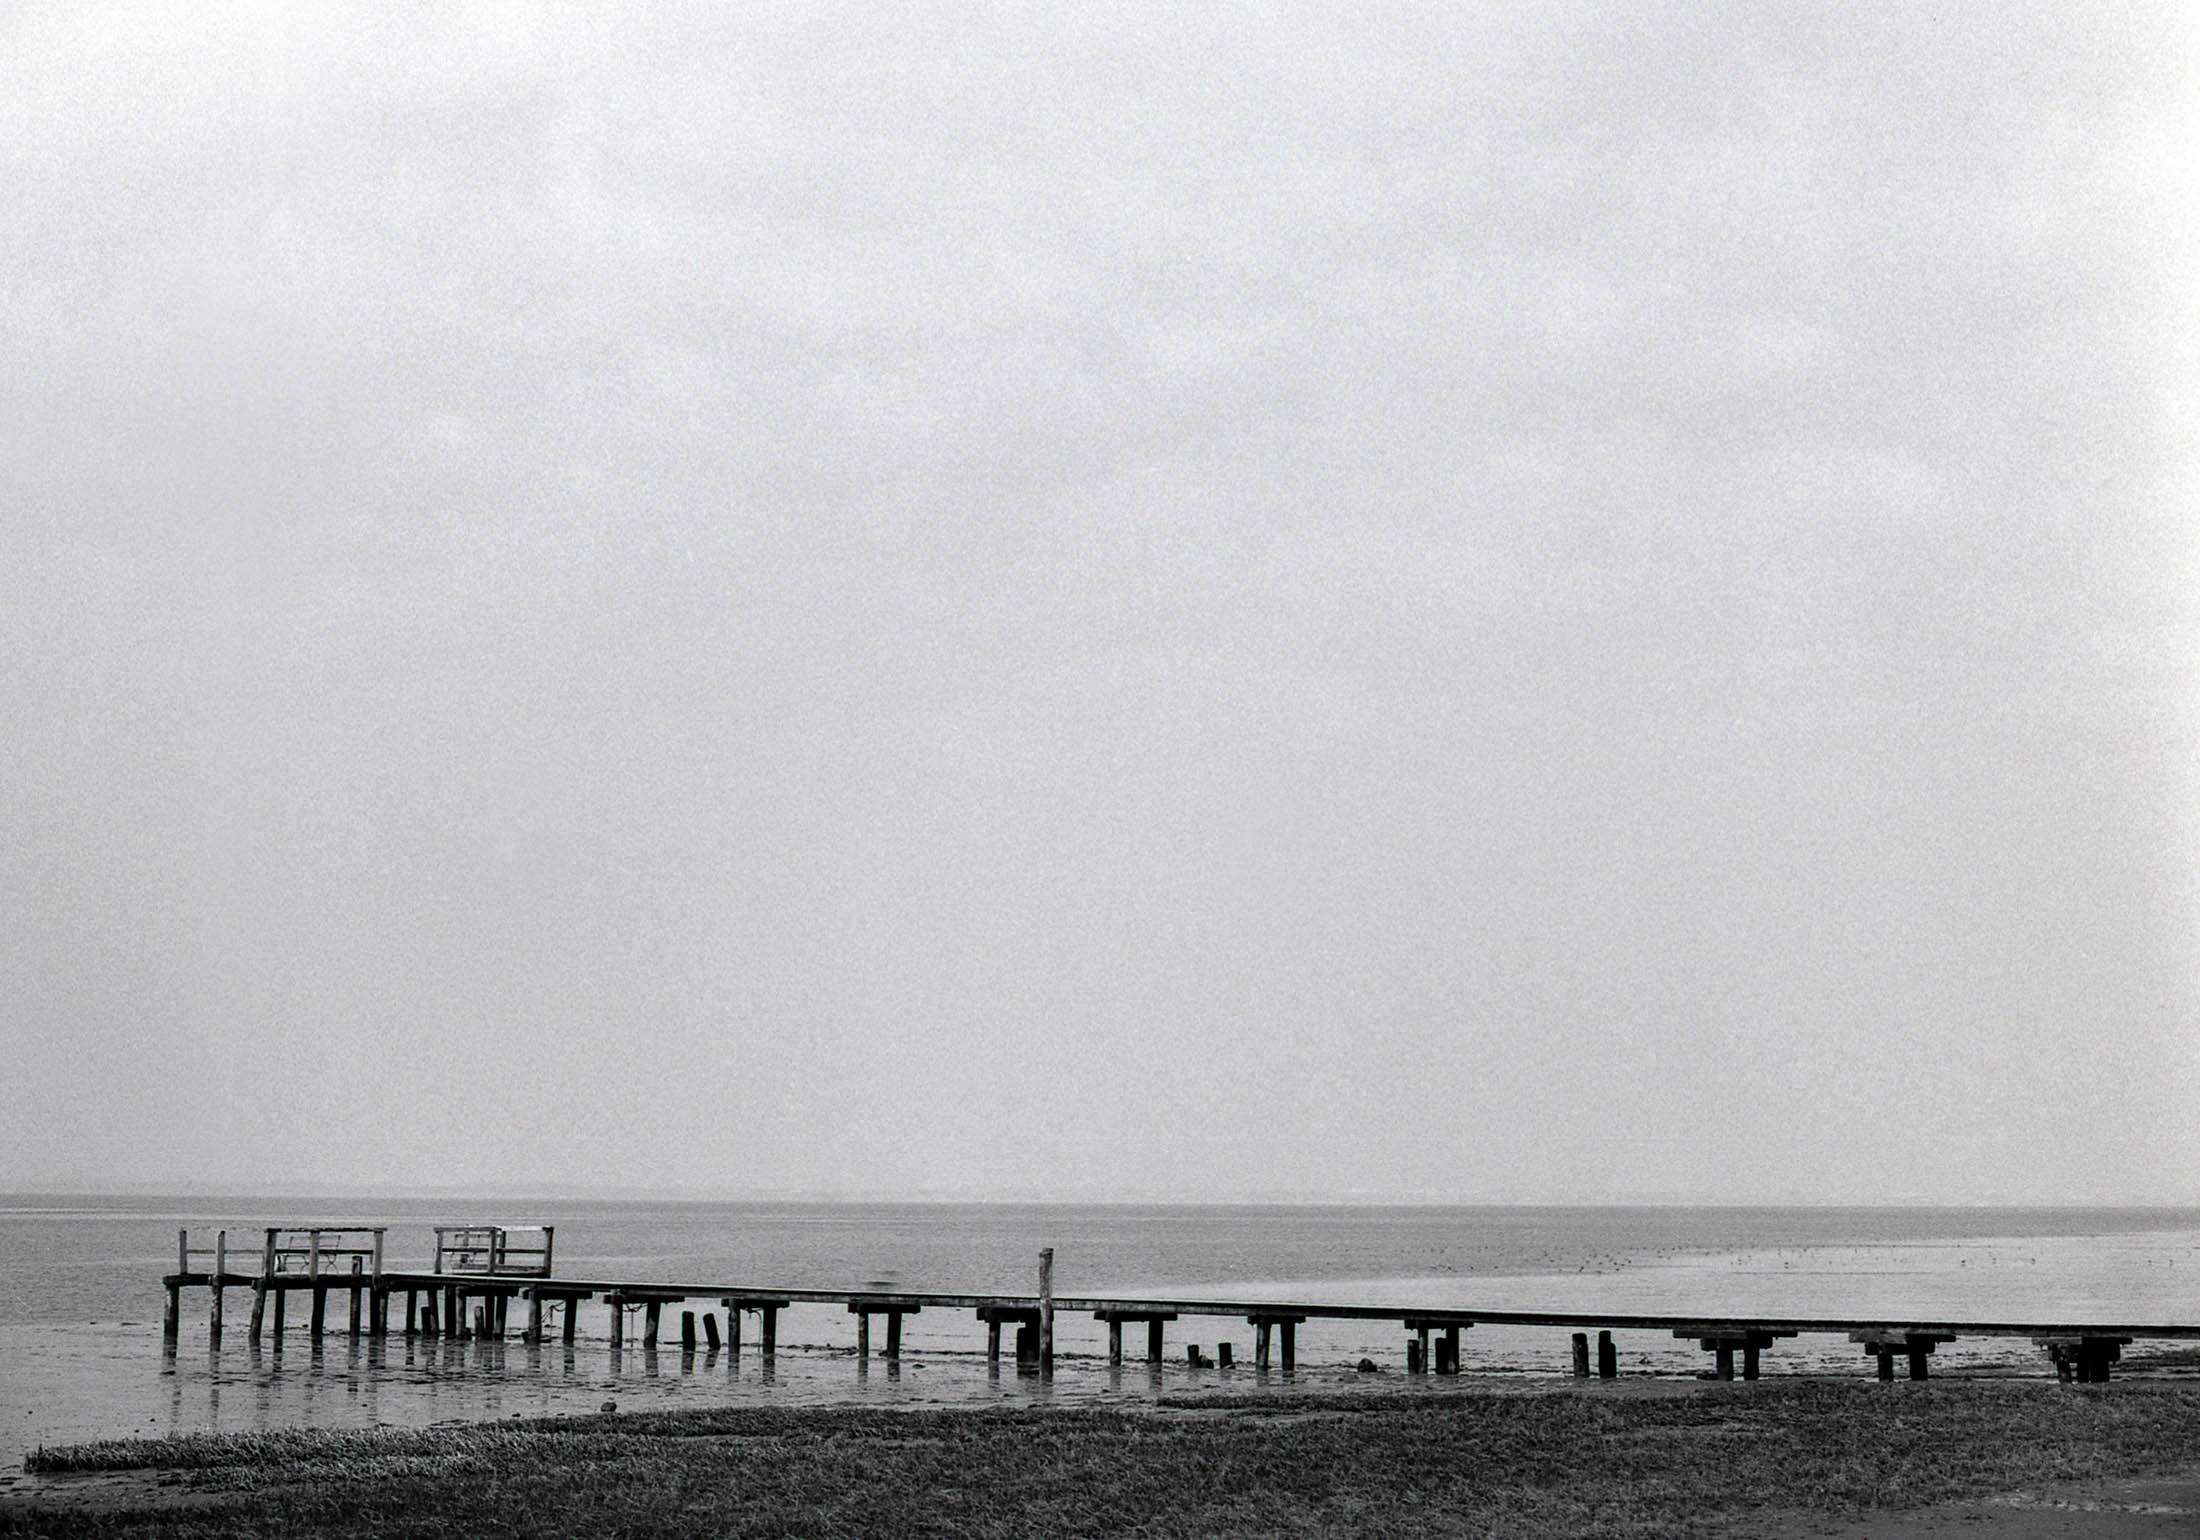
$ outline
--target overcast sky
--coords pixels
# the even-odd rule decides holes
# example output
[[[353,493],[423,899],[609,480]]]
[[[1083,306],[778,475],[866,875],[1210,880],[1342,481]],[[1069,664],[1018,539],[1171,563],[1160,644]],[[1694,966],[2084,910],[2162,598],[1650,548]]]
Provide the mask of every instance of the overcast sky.
[[[370,1183],[1003,1196],[2200,1201],[2200,299],[2195,32],[2176,6],[743,5],[585,13],[534,7],[6,6],[0,38],[0,1187]]]

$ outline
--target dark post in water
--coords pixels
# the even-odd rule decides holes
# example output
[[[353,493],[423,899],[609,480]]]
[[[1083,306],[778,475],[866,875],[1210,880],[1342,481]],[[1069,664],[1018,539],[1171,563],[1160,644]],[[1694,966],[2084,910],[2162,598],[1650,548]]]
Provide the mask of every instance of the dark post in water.
[[[1051,1378],[1053,1372],[1054,1340],[1053,1248],[1046,1248],[1040,1252],[1040,1306],[1039,1367],[1042,1378]]]

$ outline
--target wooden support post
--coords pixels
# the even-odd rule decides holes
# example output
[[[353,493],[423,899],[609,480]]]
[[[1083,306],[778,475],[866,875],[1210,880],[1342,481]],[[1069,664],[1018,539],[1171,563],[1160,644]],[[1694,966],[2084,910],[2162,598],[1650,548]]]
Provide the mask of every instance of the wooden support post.
[[[605,1296],[610,1307],[609,1326],[609,1343],[611,1348],[615,1353],[623,1347],[625,1305],[623,1296],[614,1292]]]
[[[1216,1350],[1216,1362],[1220,1368],[1227,1369],[1233,1367],[1233,1344],[1226,1340],[1218,1342]]]
[[[417,1309],[418,1302],[417,1289],[407,1288],[404,1292],[405,1305],[403,1334],[406,1340],[413,1340],[418,1332]]]
[[[729,1300],[727,1304],[727,1318],[728,1350],[731,1357],[736,1360],[741,1356],[742,1338],[742,1311],[737,1302]]]
[[[1431,1334],[1428,1327],[1422,1325],[1416,1333],[1418,1351],[1419,1369],[1415,1372],[1428,1373],[1430,1366],[1430,1342]]]
[[[654,1350],[658,1345],[661,1320],[661,1300],[649,1299],[644,1304],[643,1347],[645,1351]]]
[[[1193,1369],[1201,1368],[1201,1357],[1200,1350],[1197,1344],[1186,1344],[1187,1366]]]
[[[1714,1348],[1717,1377],[1723,1381],[1731,1381],[1734,1377],[1733,1345],[1721,1339]]]
[[[316,1229],[309,1232],[308,1276],[311,1290],[311,1301],[309,1319],[309,1339],[317,1343],[324,1336],[326,1292],[321,1280],[320,1261],[320,1230]]]
[[[1264,1319],[1254,1323],[1255,1333],[1255,1366],[1258,1371],[1267,1372],[1271,1367],[1272,1324]]]
[[[1164,1361],[1164,1322],[1158,1319],[1148,1321],[1148,1347],[1147,1360],[1150,1364],[1159,1365]]]
[[[461,1338],[464,1332],[461,1291],[456,1282],[444,1285],[441,1317],[444,1337],[454,1340]]]
[[[274,1303],[272,1331],[274,1345],[279,1350],[282,1345],[285,1331],[288,1288],[279,1286],[274,1293]]]
[[[1016,1366],[1018,1374],[1037,1373],[1039,1350],[1038,1346],[1039,1330],[1035,1324],[1021,1324],[1017,1326],[1016,1341]]]
[[[578,1297],[568,1297],[563,1302],[562,1307],[563,1315],[561,1325],[562,1342],[569,1347],[575,1343],[577,1335],[578,1307],[580,1301]]]
[[[1760,1348],[1752,1341],[1744,1344],[1743,1354],[1742,1378],[1750,1382],[1759,1378],[1760,1364]]]
[[[360,1338],[362,1329],[362,1304],[363,1258],[353,1257],[352,1263],[348,1305],[348,1333],[351,1340],[355,1342]]]
[[[166,1287],[167,1300],[163,1321],[163,1343],[173,1348],[180,1338],[181,1284],[176,1281],[169,1281]]]
[[[475,1305],[475,1334],[478,1339],[487,1340],[491,1335],[490,1317],[494,1302],[485,1298]]]
[[[1457,1376],[1460,1372],[1460,1334],[1456,1325],[1445,1328],[1443,1335],[1440,1368],[1446,1375]]]
[[[1110,1318],[1107,1323],[1108,1349],[1108,1360],[1111,1366],[1119,1366],[1122,1362],[1122,1323],[1120,1319]],[[997,1345],[997,1328],[995,1341]]]
[[[226,1263],[226,1230],[217,1231],[214,1266],[210,1281],[209,1339],[211,1347],[219,1347],[223,1336]]]
[[[776,1305],[767,1305],[760,1308],[761,1323],[760,1330],[760,1352],[769,1359],[776,1351],[777,1314],[780,1307]]]
[[[868,1360],[870,1352],[870,1313],[857,1311],[858,1323],[857,1356],[859,1361]]]
[[[891,1310],[887,1312],[887,1327],[885,1357],[891,1361],[899,1360],[900,1354],[903,1311]]]
[[[1296,1322],[1288,1320],[1279,1323],[1281,1370],[1287,1376],[1295,1371],[1295,1338]]]
[[[1590,1353],[1589,1340],[1586,1332],[1575,1332],[1571,1337],[1572,1376],[1576,1378],[1588,1378],[1590,1374]]]
[[[1925,1381],[1929,1376],[1930,1347],[1913,1343],[1909,1346],[1908,1355],[1909,1378],[1914,1381]]]
[[[1597,1342],[1597,1372],[1600,1379],[1612,1379],[1617,1377],[1616,1349],[1611,1332],[1607,1330],[1599,1330]]]
[[[527,1292],[528,1306],[528,1318],[523,1340],[530,1345],[539,1344],[543,1337],[543,1301],[539,1288],[529,1288]]]
[[[383,1232],[377,1228],[372,1235],[372,1261],[370,1281],[370,1334],[377,1339],[387,1337],[388,1290],[383,1280]]]
[[[1054,1370],[1054,1337],[1053,1248],[1043,1248],[1040,1255],[1039,1290],[1040,1323],[1039,1328],[1039,1367],[1042,1378],[1051,1378]]]
[[[432,1340],[439,1335],[441,1328],[438,1312],[439,1290],[429,1289],[423,1298],[420,1309],[420,1329],[423,1336]]]
[[[717,1353],[721,1346],[721,1336],[715,1312],[705,1311],[702,1317],[707,1352]]]
[[[997,1369],[1000,1357],[1001,1323],[998,1318],[988,1318],[986,1322],[987,1330],[987,1360],[989,1369]],[[1120,1323],[1110,1322],[1111,1338],[1115,1351],[1113,1361],[1120,1362]]]
[[[1876,1368],[1877,1378],[1883,1382],[1892,1382],[1895,1378],[1893,1349],[1885,1347],[1879,1347],[1871,1350],[1876,1360]]]
[[[697,1349],[697,1324],[695,1314],[692,1310],[683,1310],[681,1314],[681,1346],[683,1353],[691,1354]]]

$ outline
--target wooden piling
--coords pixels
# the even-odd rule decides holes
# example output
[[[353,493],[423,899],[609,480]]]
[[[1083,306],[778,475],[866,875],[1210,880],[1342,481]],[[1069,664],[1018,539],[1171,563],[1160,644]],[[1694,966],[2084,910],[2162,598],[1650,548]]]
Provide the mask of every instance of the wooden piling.
[[[683,1353],[691,1354],[697,1349],[697,1325],[695,1313],[691,1310],[683,1310],[681,1316],[681,1346]]]
[[[539,1344],[543,1337],[543,1300],[538,1288],[530,1287],[526,1292],[528,1303],[528,1318],[523,1340],[530,1345]]]
[[[166,1284],[167,1303],[163,1321],[163,1341],[172,1347],[180,1338],[182,1276],[188,1272],[188,1228],[178,1231],[178,1259],[175,1273]]]
[[[1578,1379],[1588,1378],[1590,1374],[1590,1349],[1588,1335],[1584,1332],[1575,1332],[1571,1337],[1572,1376]]]
[[[422,1336],[432,1340],[439,1335],[440,1327],[438,1312],[438,1291],[430,1289],[421,1301],[421,1314],[420,1327]]]
[[[475,1334],[478,1339],[485,1340],[491,1335],[490,1320],[491,1305],[489,1301],[483,1300],[475,1305]]]
[[[279,1351],[284,1337],[288,1289],[284,1287],[277,1287],[274,1292],[274,1302],[272,1332],[274,1345]]]
[[[1164,1351],[1164,1322],[1158,1318],[1148,1321],[1148,1346],[1147,1359],[1150,1364],[1157,1365],[1163,1363]]]
[[[1617,1375],[1616,1347],[1610,1330],[1599,1330],[1597,1342],[1597,1372],[1600,1379],[1614,1379]]]
[[[720,1350],[721,1336],[715,1312],[705,1311],[702,1317],[702,1325],[704,1329],[706,1347],[708,1351],[714,1353]]]
[[[890,1361],[897,1361],[900,1357],[903,1311],[888,1311],[887,1316],[887,1331],[885,1357]]]
[[[1222,1341],[1217,1343],[1216,1354],[1216,1361],[1220,1368],[1227,1369],[1233,1367],[1233,1344],[1228,1341]]]
[[[575,1297],[568,1297],[562,1303],[561,1339],[564,1344],[569,1347],[575,1343],[577,1334],[578,1308],[579,1299]]]
[[[1254,1322],[1255,1332],[1255,1369],[1264,1372],[1271,1368],[1271,1352],[1272,1330],[1271,1323],[1263,1320]]]
[[[1731,1381],[1734,1377],[1734,1355],[1732,1345],[1723,1340],[1714,1345],[1716,1377],[1723,1381]]]
[[[219,1230],[216,1239],[214,1267],[210,1280],[209,1331],[210,1346],[219,1348],[223,1334],[226,1261],[226,1230]]]
[[[1040,1255],[1039,1293],[1040,1297],[1039,1366],[1042,1378],[1050,1378],[1054,1370],[1054,1312],[1053,1273],[1054,1252],[1052,1248],[1043,1248]]]
[[[645,1351],[652,1350],[658,1346],[661,1317],[661,1300],[651,1299],[644,1302],[643,1347]]]
[[[1297,1323],[1293,1320],[1287,1319],[1278,1323],[1280,1332],[1280,1347],[1281,1369],[1284,1374],[1289,1375],[1295,1371],[1295,1332]]]
[[[1759,1378],[1760,1368],[1760,1349],[1753,1341],[1743,1346],[1743,1357],[1742,1378],[1750,1382]]]
[[[1110,1318],[1107,1322],[1108,1352],[1108,1361],[1111,1366],[1119,1366],[1122,1362],[1122,1322],[1118,1319]],[[997,1328],[994,1340],[997,1347]]]
[[[275,1264],[275,1231],[269,1230],[266,1235],[260,1274],[253,1284],[253,1301],[248,1324],[248,1340],[251,1347],[258,1348],[261,1342],[266,1299]]]
[[[760,1332],[760,1351],[767,1359],[775,1353],[776,1345],[777,1314],[780,1307],[776,1305],[764,1305],[759,1312],[761,1317]]]
[[[610,1311],[608,1324],[610,1348],[616,1353],[623,1347],[625,1305],[623,1297],[615,1291],[606,1296]]]
[[[997,1369],[1000,1357],[1001,1321],[996,1317],[987,1319],[987,1360],[989,1369]],[[1112,1362],[1120,1363],[1120,1323],[1111,1323]]]
[[[309,1340],[318,1343],[324,1335],[326,1294],[320,1273],[320,1230],[309,1231],[308,1277],[310,1281],[311,1297],[309,1320]]]
[[[363,1259],[355,1256],[352,1260],[348,1307],[348,1337],[355,1342],[360,1338],[362,1329],[362,1299]]]
[[[870,1317],[868,1313],[858,1311],[857,1316],[858,1320],[857,1357],[859,1361],[868,1360],[870,1352]]]

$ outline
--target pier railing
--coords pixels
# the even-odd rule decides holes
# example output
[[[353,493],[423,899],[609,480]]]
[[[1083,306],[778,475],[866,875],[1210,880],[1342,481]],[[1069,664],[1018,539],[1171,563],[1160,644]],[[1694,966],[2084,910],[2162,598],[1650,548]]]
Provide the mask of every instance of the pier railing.
[[[555,1226],[468,1225],[435,1227],[436,1242],[432,1271],[437,1274],[473,1274],[550,1277],[552,1270]]]

